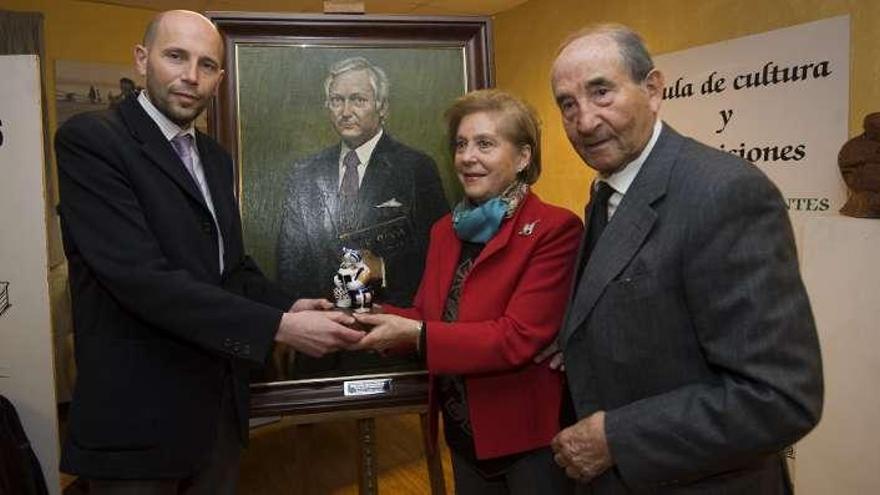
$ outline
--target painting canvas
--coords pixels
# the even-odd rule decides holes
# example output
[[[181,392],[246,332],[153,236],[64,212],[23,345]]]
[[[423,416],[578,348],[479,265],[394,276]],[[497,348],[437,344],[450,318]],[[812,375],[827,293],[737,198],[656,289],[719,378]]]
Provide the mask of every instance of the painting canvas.
[[[258,14],[242,16],[221,13],[212,17],[225,37],[227,77],[213,111],[214,133],[236,158],[239,198],[246,249],[267,275],[298,297],[332,297],[333,277],[339,266],[343,248],[367,249],[385,260],[384,285],[376,290],[377,303],[410,306],[422,274],[430,227],[460,199],[461,189],[455,176],[443,114],[452,101],[466,92],[491,85],[488,19],[465,19],[352,16],[277,16]],[[279,348],[269,368],[255,377],[256,381],[276,382],[413,373],[423,368],[415,358],[345,351],[317,359]]]
[[[343,247],[375,250],[386,262],[385,290],[378,290],[378,300],[401,306],[410,306],[420,278],[430,225],[448,211],[449,203],[460,197],[460,189],[452,171],[442,114],[452,100],[466,91],[462,50],[440,47],[428,49],[278,46],[244,46],[238,47],[241,208],[246,247],[261,267],[292,293],[304,297],[331,297],[331,283]],[[343,226],[334,211],[341,176],[339,163],[343,140],[334,122],[334,112],[329,108],[326,79],[333,64],[356,59],[367,61],[387,74],[388,84],[387,112],[379,125],[383,137],[370,159],[361,183],[357,225]],[[316,361],[303,357],[291,367],[290,376],[319,376],[338,373],[370,373],[391,367],[404,370],[414,364],[407,358],[387,359],[364,353],[343,353]],[[432,179],[427,171],[411,170],[422,165],[434,168],[433,175],[442,187],[420,183]]]

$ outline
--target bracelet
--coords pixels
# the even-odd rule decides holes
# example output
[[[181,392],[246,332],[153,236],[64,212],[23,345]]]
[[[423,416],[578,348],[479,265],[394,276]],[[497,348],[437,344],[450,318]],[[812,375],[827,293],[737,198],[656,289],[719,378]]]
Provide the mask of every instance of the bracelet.
[[[418,333],[415,346],[417,355],[421,355],[421,346],[422,334],[425,328],[425,320],[418,321],[417,330]]]

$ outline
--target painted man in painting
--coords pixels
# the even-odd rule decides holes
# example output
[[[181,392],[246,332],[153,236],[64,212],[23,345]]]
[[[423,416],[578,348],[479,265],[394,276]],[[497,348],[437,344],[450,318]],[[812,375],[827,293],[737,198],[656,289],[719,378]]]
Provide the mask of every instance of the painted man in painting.
[[[342,247],[369,249],[385,260],[385,289],[377,300],[408,307],[418,286],[423,269],[430,227],[449,210],[434,160],[428,156],[395,140],[387,131],[384,124],[389,112],[389,82],[385,72],[362,57],[353,57],[334,63],[325,81],[325,103],[331,122],[341,141],[293,165],[287,180],[278,245],[278,282],[294,293],[327,297],[332,291],[332,277],[338,267]],[[350,356],[337,357],[330,363],[306,367],[312,372],[341,368],[351,371],[346,362]],[[363,369],[366,357],[360,355],[353,366]]]

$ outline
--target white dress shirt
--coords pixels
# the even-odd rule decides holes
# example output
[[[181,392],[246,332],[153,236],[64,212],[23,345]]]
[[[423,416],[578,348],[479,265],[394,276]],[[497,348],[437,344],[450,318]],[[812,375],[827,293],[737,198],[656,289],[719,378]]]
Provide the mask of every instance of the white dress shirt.
[[[620,203],[658,140],[662,127],[661,119],[657,118],[654,125],[652,134],[647,144],[638,157],[617,171],[607,176],[600,176],[594,185],[594,191],[597,186],[599,181],[604,181],[614,190],[608,201],[608,220],[610,221]]]
[[[357,167],[358,177],[358,185],[361,185],[371,156],[374,151],[377,144],[383,134],[383,129],[380,128],[376,135],[354,150],[360,162]],[[339,170],[337,188],[341,187],[342,181],[345,171],[344,158],[351,149],[343,141],[338,162]]]

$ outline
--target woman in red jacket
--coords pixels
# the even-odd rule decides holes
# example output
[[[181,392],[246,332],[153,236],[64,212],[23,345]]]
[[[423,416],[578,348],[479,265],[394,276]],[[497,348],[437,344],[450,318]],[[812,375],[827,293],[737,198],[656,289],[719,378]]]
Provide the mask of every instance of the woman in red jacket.
[[[561,324],[573,272],[573,264],[582,231],[581,221],[571,212],[542,202],[530,189],[540,174],[540,129],[534,111],[512,95],[496,90],[481,90],[459,97],[446,113],[457,175],[463,186],[465,198],[432,228],[425,271],[412,308],[385,308],[386,314],[359,315],[357,320],[374,327],[358,346],[382,352],[407,346],[423,357],[431,377],[432,435],[436,430],[436,411],[443,411],[445,436],[452,453],[456,490],[459,495],[496,493],[531,494],[560,493],[570,489],[564,472],[554,463],[549,444],[558,430],[563,377],[559,372],[532,361],[539,352],[552,343]]]

